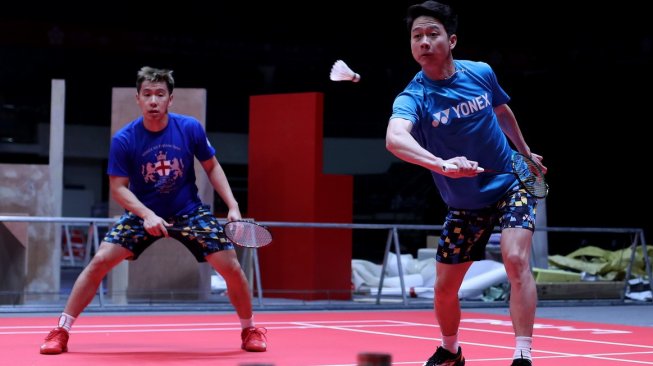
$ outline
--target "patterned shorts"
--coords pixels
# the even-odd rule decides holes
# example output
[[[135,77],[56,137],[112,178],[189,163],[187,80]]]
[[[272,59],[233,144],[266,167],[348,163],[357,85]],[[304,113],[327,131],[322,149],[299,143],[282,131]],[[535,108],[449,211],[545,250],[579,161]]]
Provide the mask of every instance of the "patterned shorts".
[[[233,245],[225,235],[222,227],[207,205],[203,205],[191,214],[172,217],[166,220],[179,230],[168,230],[169,236],[181,242],[194,256],[198,262],[206,262],[205,256],[223,250],[234,249]],[[154,237],[145,231],[142,219],[128,211],[121,216],[114,226],[108,231],[103,240],[106,242],[120,245],[134,253],[129,259],[134,260],[147,248],[161,237]],[[208,231],[206,232],[194,232],[194,230]]]
[[[501,229],[510,228],[521,228],[534,231],[534,227],[537,202],[536,198],[518,185],[510,191],[499,201],[495,205],[477,210],[463,210],[451,208],[446,217],[441,236],[439,240],[436,258],[438,262],[453,264],[485,259],[485,248],[494,229],[497,224]]]

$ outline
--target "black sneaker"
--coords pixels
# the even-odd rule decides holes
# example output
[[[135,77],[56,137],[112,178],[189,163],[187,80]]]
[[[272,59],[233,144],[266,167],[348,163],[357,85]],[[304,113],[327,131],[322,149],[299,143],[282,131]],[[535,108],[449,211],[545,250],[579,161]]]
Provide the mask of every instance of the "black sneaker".
[[[457,352],[458,353],[454,354],[444,348],[440,346],[432,356],[425,362],[423,366],[438,366],[436,365],[445,366],[465,366],[465,360],[462,354],[461,347],[459,347]]]
[[[532,362],[530,360],[521,358],[519,359],[514,359],[511,365],[512,366],[532,366]]]

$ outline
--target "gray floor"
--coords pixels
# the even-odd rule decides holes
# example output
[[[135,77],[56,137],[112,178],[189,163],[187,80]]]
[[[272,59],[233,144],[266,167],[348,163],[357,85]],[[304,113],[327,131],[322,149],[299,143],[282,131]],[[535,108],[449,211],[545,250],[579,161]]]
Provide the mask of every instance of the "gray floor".
[[[581,300],[573,301],[539,300],[536,317],[540,319],[555,319],[592,322],[606,324],[618,324],[653,327],[653,303],[629,300]],[[401,296],[384,296],[378,304],[375,296],[354,296],[352,301],[324,300],[316,301],[306,301],[278,298],[254,298],[254,308],[256,312],[303,311],[353,311],[433,309],[432,299],[418,298],[408,298],[405,303]],[[112,304],[110,299],[105,299],[101,304],[97,296],[85,312],[88,313],[123,313],[146,312],[150,313],[169,312],[232,312],[233,308],[224,294],[213,294],[205,301],[140,301],[122,305]],[[58,301],[16,306],[0,305],[0,317],[11,316],[22,313],[33,315],[40,314],[46,316],[56,315],[61,312],[73,283],[79,272],[79,269],[62,270],[62,295]],[[504,301],[461,301],[464,311],[493,314],[509,315],[508,304]]]

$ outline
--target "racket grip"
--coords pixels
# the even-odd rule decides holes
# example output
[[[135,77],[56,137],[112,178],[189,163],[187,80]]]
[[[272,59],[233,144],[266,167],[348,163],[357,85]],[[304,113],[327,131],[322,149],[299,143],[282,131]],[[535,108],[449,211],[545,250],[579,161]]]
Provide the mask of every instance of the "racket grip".
[[[459,169],[456,165],[445,163],[444,162],[442,169],[445,172],[455,172],[459,170]],[[476,170],[477,173],[481,173],[485,171],[485,169],[481,167],[477,167]]]
[[[444,163],[442,167],[442,170],[445,172],[454,172],[459,170],[457,166],[453,164],[445,163]]]

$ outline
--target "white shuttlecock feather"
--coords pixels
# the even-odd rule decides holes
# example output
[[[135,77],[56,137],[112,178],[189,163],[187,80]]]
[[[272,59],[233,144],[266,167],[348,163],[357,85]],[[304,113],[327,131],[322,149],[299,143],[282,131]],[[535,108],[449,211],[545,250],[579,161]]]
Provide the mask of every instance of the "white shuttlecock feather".
[[[337,60],[333,65],[330,74],[330,79],[333,81],[349,81],[356,82],[360,81],[360,75],[352,70],[345,62],[341,60]]]

